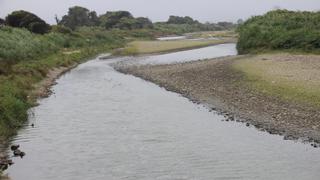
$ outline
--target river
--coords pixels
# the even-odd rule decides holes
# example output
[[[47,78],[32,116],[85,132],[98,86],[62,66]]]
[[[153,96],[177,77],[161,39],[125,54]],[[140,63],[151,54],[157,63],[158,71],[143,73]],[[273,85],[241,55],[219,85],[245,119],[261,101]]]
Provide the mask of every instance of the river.
[[[313,148],[309,145],[292,141],[284,141],[282,137],[259,131],[254,128],[241,123],[223,121],[224,117],[208,110],[205,106],[192,103],[187,99],[178,94],[170,92],[156,85],[130,75],[124,75],[114,70],[109,64],[129,58],[118,58],[103,60],[96,58],[81,65],[62,76],[52,88],[54,93],[48,98],[39,100],[40,105],[30,110],[29,123],[36,127],[27,126],[19,132],[12,143],[19,144],[26,155],[23,159],[14,158],[15,163],[7,172],[13,180],[48,180],[109,179],[148,180],[195,179],[199,180],[218,179],[249,179],[314,180],[320,178],[320,156],[319,149]],[[138,57],[138,61],[144,63],[160,63],[163,56],[163,63],[186,60],[186,54],[193,54],[192,58],[187,61],[226,55],[233,55],[236,51],[234,45],[221,45],[200,49],[154,56],[146,58]],[[227,53],[218,53],[222,51]]]

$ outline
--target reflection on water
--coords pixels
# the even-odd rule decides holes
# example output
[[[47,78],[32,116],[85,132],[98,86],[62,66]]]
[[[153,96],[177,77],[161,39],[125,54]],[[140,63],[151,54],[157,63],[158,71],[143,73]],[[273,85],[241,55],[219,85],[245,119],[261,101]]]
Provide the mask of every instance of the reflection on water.
[[[27,154],[23,159],[14,158],[16,164],[7,172],[14,180],[99,179],[158,179],[162,180],[181,179],[256,179],[307,180],[318,179],[320,175],[320,156],[319,149],[314,149],[307,145],[290,141],[283,141],[281,137],[267,134],[239,123],[222,122],[223,117],[209,111],[203,106],[194,104],[177,94],[169,92],[153,84],[132,76],[119,73],[108,65],[116,60],[101,60],[97,59],[81,65],[59,79],[58,84],[53,87],[54,94],[48,98],[40,101],[40,106],[33,108],[30,117],[30,124],[35,123],[35,128],[27,127],[19,133],[14,142],[20,144],[22,148]],[[192,53],[202,52],[203,48],[199,50]]]

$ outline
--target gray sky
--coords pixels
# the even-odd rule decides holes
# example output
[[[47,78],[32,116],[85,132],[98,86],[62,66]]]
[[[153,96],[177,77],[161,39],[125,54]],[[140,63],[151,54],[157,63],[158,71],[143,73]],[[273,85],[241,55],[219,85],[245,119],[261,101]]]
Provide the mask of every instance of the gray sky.
[[[139,16],[148,17],[154,21],[162,21],[167,20],[168,16],[171,15],[190,16],[203,22],[208,21],[212,22],[223,21],[235,21],[240,18],[245,19],[253,15],[259,15],[264,13],[277,7],[293,10],[320,10],[320,0],[0,0],[0,17],[4,18],[9,13],[15,10],[26,10],[34,13],[50,23],[54,23],[54,15],[56,14],[60,17],[65,14],[66,14],[69,7],[77,5],[85,7],[91,10],[95,10],[99,14],[105,13],[106,11],[123,10],[128,10],[135,16]]]

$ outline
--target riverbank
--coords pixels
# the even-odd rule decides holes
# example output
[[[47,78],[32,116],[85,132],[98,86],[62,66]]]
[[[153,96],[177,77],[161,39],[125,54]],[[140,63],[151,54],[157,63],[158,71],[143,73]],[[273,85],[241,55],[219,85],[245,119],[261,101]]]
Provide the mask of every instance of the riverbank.
[[[301,92],[295,85],[291,86],[290,83],[285,84],[287,89],[282,88],[284,83],[274,83],[291,75],[291,78],[287,78],[285,82],[298,82],[292,76],[297,71],[303,72],[303,68],[309,67],[310,68],[315,67],[315,63],[319,64],[319,56],[306,56],[279,54],[270,54],[272,55],[242,56],[227,57],[194,62],[169,65],[117,66],[116,69],[124,73],[131,74],[155,83],[171,91],[177,92],[187,97],[196,102],[207,104],[213,109],[217,110],[228,116],[231,121],[235,120],[245,122],[251,124],[259,129],[267,131],[273,134],[283,135],[285,139],[300,139],[311,142],[315,141],[320,143],[320,115],[319,106],[312,103],[306,98],[295,98],[296,93],[286,94],[288,88],[301,94]],[[251,68],[246,68],[248,62],[253,62],[258,59],[262,62],[268,61],[278,67],[280,72],[275,76],[266,75],[262,77],[269,77],[269,79],[260,77],[256,74],[250,73]],[[304,64],[304,66],[297,66],[295,70],[290,66],[281,66],[286,67],[286,71],[275,63],[280,59],[288,64],[299,62]],[[267,84],[275,86],[279,89],[283,90],[283,93],[275,93],[270,90],[275,88],[258,88],[257,84]],[[308,76],[309,80],[316,83],[316,86],[320,84],[316,76]],[[311,91],[304,91],[304,97],[311,93]],[[266,67],[259,64],[261,68]],[[300,77],[301,74],[295,77]]]

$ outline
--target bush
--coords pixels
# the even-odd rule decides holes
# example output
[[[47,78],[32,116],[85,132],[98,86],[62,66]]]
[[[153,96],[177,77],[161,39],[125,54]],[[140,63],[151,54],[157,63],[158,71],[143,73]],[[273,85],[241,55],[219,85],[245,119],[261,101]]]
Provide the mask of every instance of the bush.
[[[43,20],[34,14],[31,13],[26,11],[21,10],[19,11],[15,11],[10,14],[7,16],[5,21],[7,25],[14,27],[25,28],[32,32],[40,34],[44,34],[50,31],[50,26]]]
[[[1,99],[0,104],[0,126],[3,125],[7,126],[11,128],[15,128],[22,125],[21,121],[18,120],[22,119],[26,119],[27,117],[27,110],[29,107],[28,103],[26,103],[26,98],[25,100],[26,95],[23,91],[19,90],[19,89],[16,85],[11,82],[7,81],[3,82],[1,82],[0,89],[0,95]]]
[[[71,34],[72,32],[73,31],[69,28],[61,25],[55,25],[51,26],[51,32],[59,33],[66,34]]]
[[[4,61],[12,64],[19,61],[24,60],[35,58],[38,56],[54,52],[58,50],[59,46],[51,41],[47,41],[51,35],[37,35],[23,29],[14,28],[10,27],[4,27],[0,29],[0,61]]]
[[[256,16],[251,18],[241,25],[239,27],[237,31],[239,32],[239,40],[237,44],[237,48],[240,54],[248,53],[261,50],[282,50],[295,49],[304,51],[308,52],[315,51],[319,50],[320,46],[320,12],[298,12],[283,10],[275,10],[277,11],[272,11],[262,16]]]

